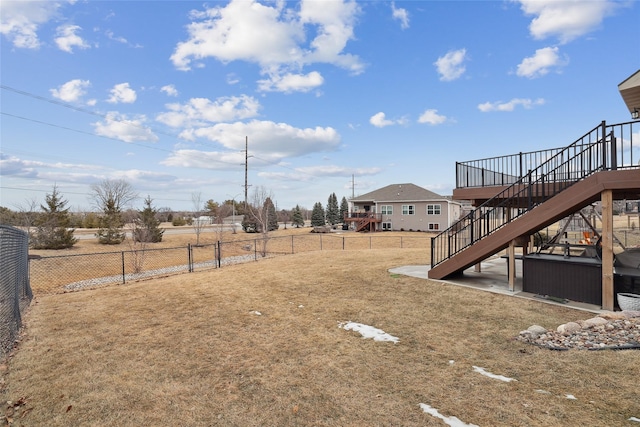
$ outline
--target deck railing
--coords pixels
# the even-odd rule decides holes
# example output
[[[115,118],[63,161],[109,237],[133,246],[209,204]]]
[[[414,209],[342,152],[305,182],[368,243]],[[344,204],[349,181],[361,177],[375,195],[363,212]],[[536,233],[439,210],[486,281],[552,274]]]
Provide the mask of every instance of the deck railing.
[[[568,146],[561,150],[549,150],[545,152],[549,157],[534,168],[530,169],[520,177],[512,182],[507,188],[460,219],[455,224],[432,239],[431,262],[432,268],[453,256],[577,182],[599,171],[640,167],[640,136],[637,131],[639,122],[631,122],[607,126],[604,120],[600,125],[591,130]],[[506,171],[504,169],[495,171],[494,178]],[[634,123],[637,127],[634,136]],[[506,185],[496,183],[492,185]]]
[[[544,150],[529,152],[522,152],[510,155],[460,162],[456,162],[456,188],[495,186],[506,186],[514,184],[519,180],[526,177],[528,171],[533,170],[558,154],[564,152],[568,147],[561,147]],[[610,128],[617,128],[615,134],[617,140],[615,158],[619,159],[618,168],[637,166],[640,159],[640,145],[638,133],[640,123],[636,122],[635,141],[632,142],[634,121],[621,124],[606,126]],[[577,142],[588,145],[596,142],[581,138]],[[598,137],[589,133],[587,135]]]

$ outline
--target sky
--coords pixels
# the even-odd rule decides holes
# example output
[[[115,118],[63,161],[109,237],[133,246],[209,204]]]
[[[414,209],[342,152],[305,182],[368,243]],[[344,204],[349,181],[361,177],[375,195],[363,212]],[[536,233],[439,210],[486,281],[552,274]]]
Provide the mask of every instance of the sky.
[[[125,179],[140,196],[130,207],[141,210],[144,198],[151,197],[154,207],[195,211],[194,195],[205,201],[243,200],[246,183],[250,202],[255,189],[271,195],[277,209],[312,208],[317,201],[326,206],[329,195],[351,198],[391,184],[413,183],[445,196],[453,193],[456,162],[566,146],[602,122],[620,123],[632,120],[616,86],[640,68],[637,28],[640,24],[640,4],[636,1],[569,1],[547,0],[461,1],[340,1],[336,0],[272,1],[0,1],[0,137],[0,205],[15,210],[42,203],[55,186],[72,211],[96,210],[91,201],[92,186],[108,180]]]

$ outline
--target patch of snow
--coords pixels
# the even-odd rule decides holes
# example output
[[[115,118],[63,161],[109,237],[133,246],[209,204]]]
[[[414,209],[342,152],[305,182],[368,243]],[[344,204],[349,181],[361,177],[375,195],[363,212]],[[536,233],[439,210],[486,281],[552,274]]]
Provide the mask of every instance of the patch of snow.
[[[298,308],[304,308],[304,305],[299,305]]]
[[[631,417],[627,420],[635,422],[640,422],[640,418],[635,417]]]
[[[456,362],[453,360],[449,360],[449,364],[452,365]]]
[[[396,343],[400,340],[398,338],[388,334],[381,330],[371,326],[353,322],[349,322],[347,323],[340,323],[338,326],[346,330],[352,330],[358,332],[365,338],[371,338],[375,341],[390,341]]]
[[[517,380],[500,375],[493,374],[489,372],[488,372],[483,368],[475,366],[472,367],[474,371],[486,376],[490,378],[500,380],[506,382],[517,381]]]
[[[568,395],[564,396],[568,399],[573,400],[577,400],[577,399],[574,395],[570,394],[566,394]]]
[[[260,316],[262,315],[262,313],[258,311],[254,310],[249,313],[254,314]]]
[[[437,409],[434,408],[429,405],[422,403],[419,404],[423,411],[433,416],[442,420],[446,424],[452,427],[480,427],[474,424],[469,424],[465,423],[456,417],[454,416],[446,417],[439,413]]]
[[[538,390],[535,390],[535,392],[543,394],[551,394],[551,393],[545,390],[540,389],[536,389]]]

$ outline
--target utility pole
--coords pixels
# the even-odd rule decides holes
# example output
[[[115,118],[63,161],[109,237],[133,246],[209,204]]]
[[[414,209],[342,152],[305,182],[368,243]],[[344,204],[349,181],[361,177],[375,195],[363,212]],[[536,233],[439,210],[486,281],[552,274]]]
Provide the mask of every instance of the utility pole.
[[[355,181],[354,174],[352,174],[352,199],[355,198],[355,193],[354,195],[355,187]]]
[[[247,211],[248,191],[248,136],[246,136],[245,139],[245,175],[244,196],[244,207],[245,215]]]

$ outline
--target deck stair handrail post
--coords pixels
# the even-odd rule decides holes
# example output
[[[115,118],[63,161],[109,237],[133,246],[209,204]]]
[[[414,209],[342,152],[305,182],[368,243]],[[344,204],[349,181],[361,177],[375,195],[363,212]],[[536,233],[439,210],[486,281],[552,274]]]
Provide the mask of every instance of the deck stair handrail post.
[[[629,128],[630,144],[633,149],[633,122],[607,126],[606,120],[564,148],[531,153],[518,153],[519,177],[505,189],[460,219],[456,223],[433,238],[432,261],[432,268],[461,252],[481,239],[534,208],[574,184],[599,171],[640,166],[634,164],[633,152],[629,153],[630,160],[625,162],[623,150],[620,154],[621,165],[618,164],[617,142],[614,133],[615,126],[621,127],[619,132],[624,136],[624,127]],[[488,186],[496,186],[497,177],[501,170],[494,171],[493,164],[483,160],[465,163],[457,163],[456,177],[464,180],[467,186],[477,186],[477,181],[473,181],[469,173],[482,180],[482,186],[486,182]],[[500,219],[500,210],[508,209],[515,214],[505,219]],[[515,178],[515,171],[510,168],[510,175]],[[528,167],[528,173],[523,176],[523,169]],[[524,207],[518,201],[525,202]],[[510,159],[516,156],[505,156]]]
[[[610,148],[611,166],[611,170],[617,170],[617,143],[616,138],[614,132],[614,128],[612,127],[610,135]]]
[[[523,153],[521,152],[519,152],[519,168],[518,179],[522,179],[523,175]]]
[[[601,130],[602,140],[602,165],[604,170],[608,170],[607,163],[607,156],[606,135],[606,126],[605,121],[602,121],[601,125],[602,131]]]

